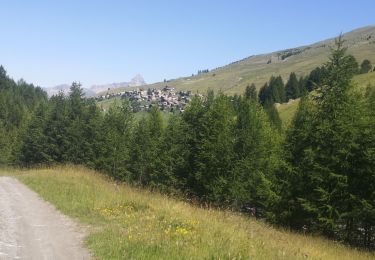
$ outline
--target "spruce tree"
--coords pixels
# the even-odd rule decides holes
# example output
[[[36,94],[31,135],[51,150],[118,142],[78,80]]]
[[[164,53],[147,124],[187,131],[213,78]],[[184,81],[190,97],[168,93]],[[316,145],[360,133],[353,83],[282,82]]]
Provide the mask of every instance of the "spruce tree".
[[[132,140],[131,156],[132,164],[132,172],[131,179],[136,183],[140,185],[148,185],[152,187],[157,187],[164,174],[160,169],[162,169],[162,154],[161,150],[164,131],[164,122],[158,107],[153,106],[147,116],[139,121],[134,133]]]
[[[257,93],[255,84],[254,83],[249,86],[247,86],[245,92],[245,98],[247,99],[256,101],[257,99]]]
[[[235,157],[233,169],[230,177],[229,188],[229,196],[231,202],[235,208],[250,207],[254,209],[254,214],[258,217],[266,217],[273,222],[273,217],[272,208],[278,199],[275,187],[275,171],[279,166],[278,136],[271,128],[268,119],[261,106],[254,101],[243,99],[240,104],[240,109],[237,116],[235,132],[236,136],[235,140]]]
[[[362,74],[367,73],[372,71],[372,66],[371,62],[367,59],[365,59],[361,64],[360,69],[360,73]]]
[[[273,103],[267,101],[264,106],[264,109],[266,113],[268,116],[269,121],[274,129],[278,131],[281,131],[282,127],[282,122],[277,109]]]
[[[45,104],[41,104],[37,109],[28,127],[27,132],[23,141],[21,150],[20,155],[20,160],[22,164],[28,166],[42,164],[47,164],[53,161],[48,153],[47,146],[47,142],[45,133],[46,123],[48,112],[48,106]]]
[[[215,99],[209,101],[207,111],[203,116],[202,121],[202,130],[199,137],[197,149],[197,156],[196,160],[197,170],[195,174],[196,179],[201,185],[203,189],[201,196],[212,202],[220,202],[225,201],[226,195],[228,190],[230,177],[229,176],[233,163],[234,152],[233,154],[234,138],[233,134],[234,120],[234,112],[227,97],[220,93]]]
[[[285,87],[286,95],[286,100],[293,99],[300,97],[300,84],[294,72],[292,72],[289,77],[288,81]]]
[[[369,184],[373,177],[373,172],[371,163],[362,151],[370,151],[372,134],[364,130],[369,127],[364,119],[365,111],[361,103],[361,96],[353,90],[351,80],[355,72],[350,56],[346,56],[346,49],[343,45],[343,41],[340,36],[336,41],[336,48],[332,50],[330,60],[325,66],[326,75],[322,80],[322,84],[316,88],[316,92],[313,96],[313,106],[300,106],[287,137],[287,160],[290,164],[289,173],[289,198],[297,198],[287,206],[288,210],[283,212],[284,220],[294,227],[306,226],[310,230],[317,230],[330,237],[346,241],[350,243],[356,243],[356,237],[363,237],[355,232],[360,228],[371,226],[370,216],[373,205],[368,191],[373,188]],[[360,214],[359,205],[366,207],[365,216]],[[370,141],[370,147],[363,144],[362,140]]]

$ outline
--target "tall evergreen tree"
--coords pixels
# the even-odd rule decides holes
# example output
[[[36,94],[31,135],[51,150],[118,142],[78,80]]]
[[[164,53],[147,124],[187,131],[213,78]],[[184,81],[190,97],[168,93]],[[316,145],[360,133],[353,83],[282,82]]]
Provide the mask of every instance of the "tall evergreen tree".
[[[256,216],[262,215],[270,220],[273,220],[272,207],[278,199],[274,188],[275,178],[274,173],[279,163],[277,147],[279,147],[277,142],[278,138],[276,133],[271,128],[268,119],[263,110],[255,101],[242,99],[236,122],[235,157],[233,169],[230,178],[229,198],[235,207],[239,208],[245,206],[252,207],[257,212],[254,212]]]
[[[124,100],[122,104],[113,104],[105,115],[102,128],[102,148],[101,146],[102,153],[100,156],[101,160],[99,166],[105,171],[115,178],[121,180],[127,180],[131,161],[130,158],[131,140],[134,121],[134,117],[129,103]]]
[[[164,122],[158,107],[152,107],[147,117],[140,120],[133,136],[131,153],[132,165],[132,178],[138,185],[148,185],[152,187],[157,187],[159,184],[159,180],[164,177],[160,173],[160,169],[162,165],[162,161],[161,144],[164,131]]]
[[[70,143],[68,137],[68,133],[67,129],[70,124],[69,116],[68,111],[68,105],[64,95],[61,91],[58,95],[51,97],[50,102],[50,112],[46,121],[46,126],[45,131],[47,151],[45,153],[49,155],[52,161],[56,163],[63,163],[68,161],[69,157],[67,153]]]
[[[367,73],[372,71],[372,66],[371,62],[367,59],[363,60],[362,64],[361,62],[360,71],[358,71],[362,74]]]
[[[234,120],[234,112],[227,97],[220,93],[219,96],[211,101],[210,102],[207,108],[207,112],[203,115],[202,122],[202,130],[199,137],[199,141],[197,149],[197,162],[196,160],[197,170],[195,176],[198,182],[202,185],[203,191],[200,195],[208,200],[213,202],[224,201],[229,185],[229,176],[233,163],[233,152],[234,138],[233,134]]]
[[[326,75],[314,98],[314,112],[309,112],[305,106],[301,105],[288,135],[287,149],[289,153],[287,161],[291,164],[289,183],[289,198],[295,197],[298,199],[288,205],[288,209],[284,215],[291,226],[301,227],[302,225],[306,226],[311,230],[318,230],[328,236],[347,241],[352,243],[356,235],[358,228],[363,228],[364,217],[358,218],[358,205],[366,206],[369,211],[365,211],[371,216],[373,204],[369,195],[361,191],[369,191],[370,187],[368,181],[373,178],[373,173],[363,153],[358,150],[363,139],[369,141],[371,134],[360,128],[367,121],[362,119],[364,113],[360,100],[360,95],[353,92],[351,79],[355,73],[350,56],[346,56],[346,50],[343,46],[343,41],[340,36],[336,42],[336,48],[332,50],[330,61],[325,65]],[[304,187],[303,190],[299,189],[300,185]],[[363,146],[361,150],[367,150]]]
[[[46,135],[44,131],[46,127],[46,123],[48,112],[48,108],[47,104],[41,104],[37,109],[29,125],[27,130],[27,134],[25,135],[20,153],[20,160],[22,164],[27,166],[34,165],[42,164],[47,163],[45,164],[51,163],[51,158],[47,151],[47,144]]]
[[[270,102],[266,102],[265,106],[264,104],[264,109],[273,128],[278,131],[281,131],[282,127],[282,122],[279,115],[278,111],[274,104]]]
[[[286,100],[285,89],[283,81],[281,77],[282,76],[273,77],[273,75],[270,79],[269,84],[269,86],[271,94],[271,102],[276,103],[284,103]]]
[[[249,86],[247,86],[245,92],[245,98],[247,98],[247,99],[256,101],[258,97],[257,98],[257,93],[255,84],[254,83]]]
[[[259,98],[260,103],[263,105],[268,101],[270,100],[270,93],[268,83],[264,83],[266,84],[264,85],[260,88],[258,96]]]
[[[316,86],[322,85],[321,84],[323,79],[326,75],[327,73],[325,65],[320,67],[318,67],[311,71],[308,77],[306,87],[308,91],[309,92],[310,92],[316,88]]]
[[[293,72],[292,72],[289,77],[288,82],[287,82],[285,87],[286,95],[286,100],[293,99],[300,97],[300,85],[295,73]]]

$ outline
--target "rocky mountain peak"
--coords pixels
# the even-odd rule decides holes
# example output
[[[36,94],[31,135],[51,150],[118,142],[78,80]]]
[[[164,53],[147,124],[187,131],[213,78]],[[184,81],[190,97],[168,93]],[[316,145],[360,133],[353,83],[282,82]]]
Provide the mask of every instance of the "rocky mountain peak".
[[[146,83],[143,77],[139,74],[136,75],[136,76],[132,78],[129,84],[129,86],[134,87],[136,87],[146,85]]]

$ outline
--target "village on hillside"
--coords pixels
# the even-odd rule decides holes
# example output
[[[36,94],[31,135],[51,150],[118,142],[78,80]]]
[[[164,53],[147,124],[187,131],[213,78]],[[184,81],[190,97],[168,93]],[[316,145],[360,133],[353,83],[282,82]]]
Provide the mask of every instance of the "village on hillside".
[[[116,93],[109,93],[96,97],[95,99],[100,102],[101,101],[117,98],[125,99],[129,100],[133,110],[133,112],[147,111],[152,105],[157,105],[161,111],[168,112],[184,112],[186,105],[190,102],[192,95],[191,91],[184,91],[184,90],[176,92],[176,90],[174,87],[166,86],[161,89],[150,88],[146,90],[141,88],[137,88],[133,90],[123,91]],[[101,109],[105,111],[107,109],[103,108]]]

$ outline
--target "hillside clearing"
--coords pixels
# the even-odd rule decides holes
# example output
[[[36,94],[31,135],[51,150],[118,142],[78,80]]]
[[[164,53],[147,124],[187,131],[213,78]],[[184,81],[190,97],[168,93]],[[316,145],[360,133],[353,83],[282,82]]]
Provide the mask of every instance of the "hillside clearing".
[[[13,170],[12,174],[35,191],[42,197],[53,204],[63,213],[91,226],[91,233],[86,239],[86,244],[99,259],[251,259],[374,259],[373,254],[355,250],[325,239],[293,233],[274,228],[259,221],[232,212],[204,209],[151,192],[130,187],[125,184],[116,184],[96,172],[78,167],[57,167],[48,169],[34,170]],[[7,175],[9,171],[0,172],[0,175]]]

